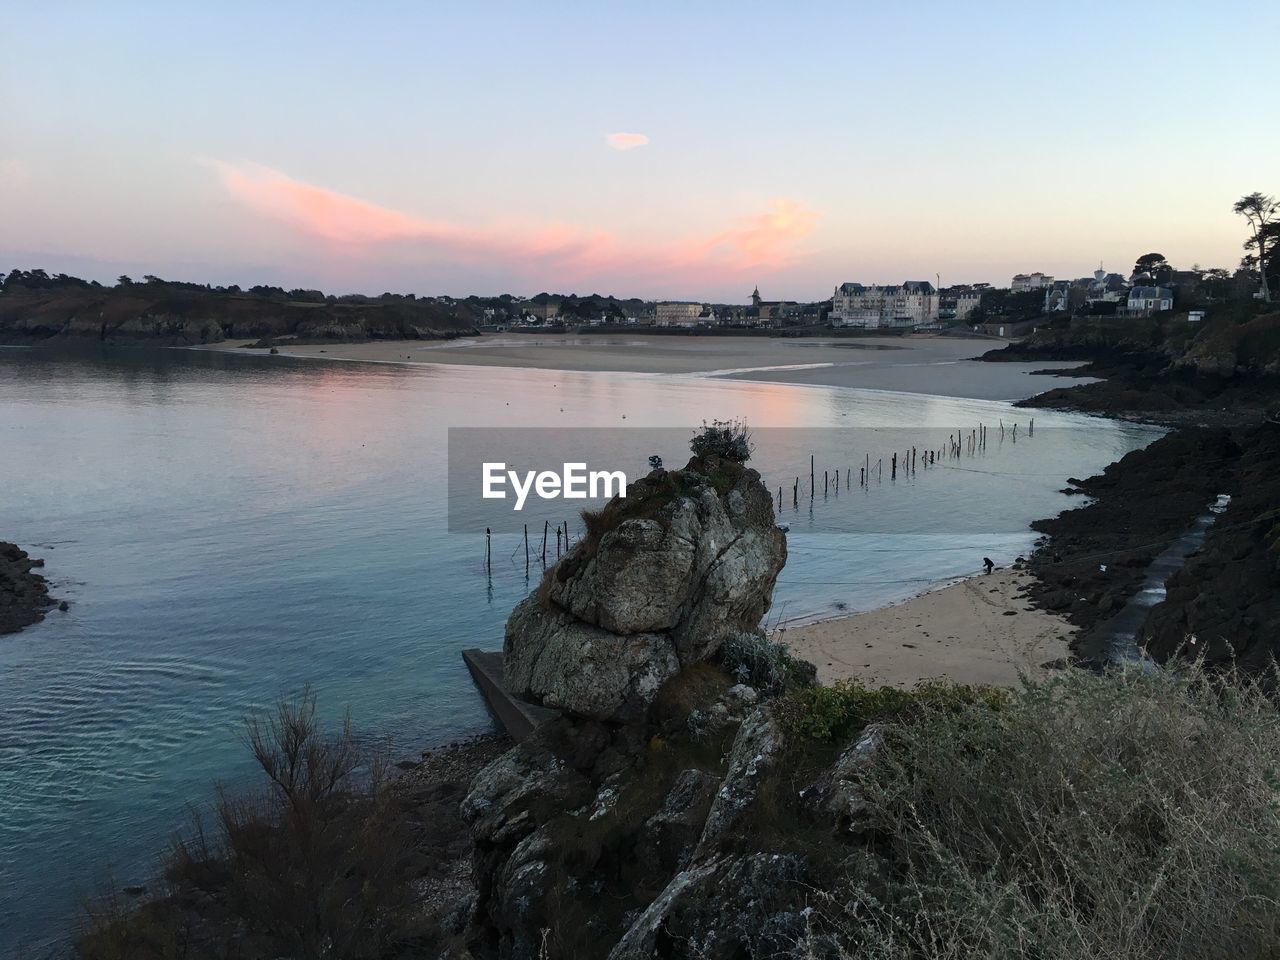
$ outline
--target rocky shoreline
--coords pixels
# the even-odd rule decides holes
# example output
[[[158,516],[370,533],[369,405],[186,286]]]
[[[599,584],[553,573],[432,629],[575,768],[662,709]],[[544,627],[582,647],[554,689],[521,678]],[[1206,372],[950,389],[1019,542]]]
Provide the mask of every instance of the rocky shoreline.
[[[1090,341],[1074,343],[1060,335],[1045,342],[1025,341],[985,355],[986,360],[1078,359],[1091,361],[1072,373],[1105,378],[1093,383],[1054,388],[1018,404],[1025,407],[1058,409],[1169,426],[1170,433],[1107,467],[1101,475],[1071,482],[1067,492],[1089,497],[1088,504],[1031,525],[1045,536],[1028,561],[1036,580],[1029,594],[1037,606],[1059,613],[1081,628],[1073,647],[1081,663],[1100,663],[1105,643],[1097,628],[1142,588],[1149,563],[1171,542],[1189,531],[1221,494],[1232,501],[1208,531],[1202,546],[1168,582],[1166,599],[1153,607],[1139,634],[1139,643],[1159,662],[1178,656],[1203,656],[1218,667],[1233,664],[1260,676],[1280,647],[1269,628],[1279,614],[1274,504],[1280,502],[1280,427],[1273,412],[1280,406],[1280,379],[1266,355],[1207,355],[1199,341],[1165,343],[1162,348]],[[1258,317],[1239,328],[1272,328],[1276,315]]]
[[[42,620],[51,607],[58,605],[58,601],[50,597],[45,577],[33,571],[44,566],[44,560],[31,557],[16,544],[0,541],[0,635],[17,632],[27,626]]]

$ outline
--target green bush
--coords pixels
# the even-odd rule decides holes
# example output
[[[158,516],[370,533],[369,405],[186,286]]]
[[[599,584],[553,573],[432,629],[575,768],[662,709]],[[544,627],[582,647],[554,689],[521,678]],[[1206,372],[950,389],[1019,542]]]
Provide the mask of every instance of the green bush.
[[[936,707],[918,699],[911,723],[893,725],[859,786],[878,856],[852,860],[846,881],[830,892],[818,913],[834,922],[808,943],[808,954],[886,960],[979,957],[1033,957],[1042,960],[1145,960],[1149,958],[1226,959],[1280,957],[1280,714],[1256,682],[1239,677],[1212,681],[1196,665],[1184,672],[1138,670],[1103,676],[1073,670],[1023,685],[993,710],[984,702]],[[813,703],[857,702],[860,710],[902,708],[900,695],[857,696],[847,689]]]
[[[752,450],[749,431],[745,422],[737,420],[725,421],[716,420],[709,424],[704,421],[701,429],[689,443],[694,454],[699,457],[715,457],[738,463],[744,463],[749,460]]]
[[[999,710],[1008,701],[1008,694],[1001,689],[959,685],[938,681],[925,681],[908,690],[892,687],[871,688],[857,681],[838,681],[829,686],[814,687],[798,691],[780,705],[781,723],[790,733],[804,739],[820,741],[849,740],[870,723],[902,720],[921,712],[952,713],[976,705],[990,711]]]
[[[722,645],[720,656],[722,665],[737,682],[746,684],[768,695],[779,695],[789,686],[808,687],[813,685],[816,671],[812,664],[792,657],[786,645],[755,633],[740,633],[730,638]]]

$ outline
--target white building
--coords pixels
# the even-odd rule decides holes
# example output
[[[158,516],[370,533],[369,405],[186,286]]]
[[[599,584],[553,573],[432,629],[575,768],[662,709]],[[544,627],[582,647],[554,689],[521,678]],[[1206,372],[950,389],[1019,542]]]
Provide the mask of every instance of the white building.
[[[1016,293],[1042,289],[1053,286],[1054,277],[1038,272],[1029,274],[1018,274],[1013,277],[1011,283],[1011,292]]]
[[[693,326],[699,323],[704,311],[704,304],[697,302],[670,301],[656,303],[655,314],[655,325],[662,326]]]
[[[885,327],[911,327],[935,322],[939,315],[939,295],[932,283],[925,281],[908,281],[896,286],[864,285],[847,281],[834,289],[830,319],[833,325],[873,329]]]

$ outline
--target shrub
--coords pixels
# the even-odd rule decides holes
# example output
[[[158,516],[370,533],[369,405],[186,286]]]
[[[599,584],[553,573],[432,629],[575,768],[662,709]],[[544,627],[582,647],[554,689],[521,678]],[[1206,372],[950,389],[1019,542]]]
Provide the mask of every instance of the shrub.
[[[751,686],[767,695],[781,694],[789,683],[794,686],[812,686],[816,671],[812,664],[793,658],[785,645],[758,634],[744,632],[735,635],[723,643],[720,653],[722,665],[736,681]]]
[[[257,791],[238,796],[220,788],[211,835],[198,819],[191,835],[175,842],[166,862],[165,877],[176,900],[213,902],[238,941],[250,943],[243,956],[378,958],[411,929],[414,901],[406,819],[382,765],[359,751],[347,720],[334,735],[325,736],[316,717],[314,695],[307,689],[297,701],[282,701],[271,718],[248,720],[245,741],[266,781]],[[112,960],[117,956],[168,958],[187,955],[187,951],[161,949],[169,934],[153,929],[164,914],[164,901],[130,913],[97,911],[79,943],[80,955],[91,960]],[[172,911],[168,922],[175,926],[186,919]]]
[[[877,722],[902,721],[922,712],[953,713],[976,705],[989,711],[1000,710],[1008,699],[1007,693],[996,688],[967,686],[938,681],[925,681],[908,690],[892,687],[873,688],[856,681],[838,681],[831,685],[799,690],[781,704],[780,717],[782,724],[790,733],[804,739],[820,741],[847,740],[855,736],[867,725]]]
[[[859,786],[882,859],[851,870],[846,882],[828,897],[825,910],[838,921],[839,957],[872,958],[1033,957],[1049,960],[1169,958],[1258,958],[1280,956],[1280,715],[1257,683],[1236,676],[1229,685],[1209,680],[1197,665],[1184,672],[1134,670],[1104,677],[1072,670],[1045,680],[1027,681],[994,711],[981,702],[941,710],[927,700],[907,724],[894,725]]]
[[[713,456],[737,463],[744,463],[749,460],[752,450],[749,431],[745,422],[737,420],[725,421],[716,420],[709,424],[704,421],[701,430],[691,439],[690,446],[694,454],[699,457]]]

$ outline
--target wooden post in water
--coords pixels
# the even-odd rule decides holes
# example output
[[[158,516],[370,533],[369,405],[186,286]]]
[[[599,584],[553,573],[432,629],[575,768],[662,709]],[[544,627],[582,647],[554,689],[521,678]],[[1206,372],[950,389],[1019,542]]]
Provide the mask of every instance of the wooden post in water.
[[[865,489],[866,483],[866,477],[864,468],[860,468],[860,487]]]
[[[811,501],[814,497],[815,493],[815,481],[814,456],[812,453],[811,456],[810,487]]]
[[[1016,443],[1017,439],[1017,425],[1015,422],[1012,427],[1012,432],[1011,436],[1012,438],[1012,442]]]
[[[891,457],[891,480],[896,480],[896,476],[898,456],[897,456],[896,451]]]
[[[798,506],[798,489],[799,477],[797,477],[794,482],[793,489],[793,506]]]
[[[782,507],[782,488],[783,487],[779,486],[778,491],[778,510],[781,511]]]
[[[487,570],[491,569],[491,532],[490,528],[486,527],[485,565]]]
[[[526,522],[524,525],[524,547],[526,566],[526,575],[528,574],[530,561],[529,556],[528,526]]]
[[[541,556],[541,560],[544,566],[546,562],[549,527],[549,521],[544,520],[544,535],[542,543]]]
[[[1033,436],[1034,432],[1034,418],[1031,418],[1029,423],[1028,434],[1029,436]]]
[[[828,495],[828,471],[824,470],[824,496]]]

